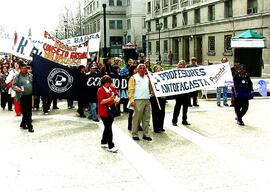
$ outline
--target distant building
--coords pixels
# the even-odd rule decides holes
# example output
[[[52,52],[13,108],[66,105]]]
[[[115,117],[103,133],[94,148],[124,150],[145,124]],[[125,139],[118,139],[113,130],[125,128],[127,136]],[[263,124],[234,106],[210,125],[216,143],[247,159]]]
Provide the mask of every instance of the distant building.
[[[212,63],[219,62],[223,56],[227,56],[232,63],[233,59],[233,51],[230,45],[231,37],[241,33],[249,28],[266,37],[267,47],[263,51],[263,55],[264,63],[270,64],[270,31],[269,27],[270,23],[270,0],[146,0],[146,16],[147,38],[147,56],[154,60],[158,60],[158,51],[160,46],[161,58],[162,62],[168,62],[168,53],[172,49],[174,63],[178,62],[182,58],[189,62],[192,56],[197,57],[199,63],[207,64],[208,62]],[[162,23],[162,27],[160,31],[160,45],[159,44],[159,31],[157,27],[157,23]]]
[[[145,0],[84,0],[84,9],[83,32],[85,34],[89,34],[101,31],[101,51],[104,47],[104,36],[103,9],[102,4],[106,4],[106,47],[110,48],[110,52],[111,56],[118,56],[122,54],[122,45],[129,42],[135,44],[136,44],[138,52],[146,52],[146,39],[145,16]]]

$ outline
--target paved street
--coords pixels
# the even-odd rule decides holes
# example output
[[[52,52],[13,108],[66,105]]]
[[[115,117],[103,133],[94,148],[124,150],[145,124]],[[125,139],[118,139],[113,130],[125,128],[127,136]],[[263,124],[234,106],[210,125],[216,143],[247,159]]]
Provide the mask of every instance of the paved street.
[[[100,141],[103,125],[77,116],[76,109],[68,110],[65,101],[59,103],[60,110],[56,110],[45,116],[40,112],[34,112],[33,117],[34,133],[30,133],[19,128],[20,117],[15,117],[15,112],[0,111],[1,132],[0,139],[0,149],[1,153],[0,164],[0,192],[57,192],[122,191],[135,192],[168,191],[199,192],[230,192],[269,191],[270,187],[270,131],[269,126],[270,98],[257,98],[250,101],[250,108],[244,119],[246,126],[236,125],[233,107],[217,107],[215,100],[199,100],[200,108],[189,108],[188,120],[192,125],[185,127],[180,124],[174,128],[171,123],[174,101],[169,101],[166,107],[166,115],[165,132],[159,134],[151,132],[152,142],[141,140],[136,142],[132,140],[127,127],[127,113],[116,119],[113,128],[115,144],[119,150],[116,154],[108,152],[100,147]]]

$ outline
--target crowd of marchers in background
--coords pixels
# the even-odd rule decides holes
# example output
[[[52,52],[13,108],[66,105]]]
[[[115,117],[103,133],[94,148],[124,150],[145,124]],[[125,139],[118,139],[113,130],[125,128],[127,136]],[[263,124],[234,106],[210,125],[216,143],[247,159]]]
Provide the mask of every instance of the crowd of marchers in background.
[[[81,73],[102,76],[101,85],[94,99],[89,103],[79,99],[77,110],[79,117],[86,118],[88,113],[88,119],[98,122],[102,120],[105,128],[102,136],[101,147],[107,148],[111,152],[118,152],[113,142],[112,125],[115,117],[120,115],[121,112],[128,112],[127,128],[131,131],[133,140],[140,141],[139,131],[142,131],[142,137],[144,140],[151,141],[150,132],[150,116],[152,115],[153,132],[158,133],[165,132],[164,125],[166,97],[156,98],[149,79],[149,73],[159,72],[163,70],[161,62],[157,61],[155,65],[151,66],[150,60],[139,56],[138,60],[128,59],[124,61],[118,57],[114,58],[104,58],[102,62],[92,61],[88,61],[86,66],[76,66],[75,68]],[[2,110],[14,111],[17,116],[22,116],[20,127],[26,129],[30,132],[34,132],[32,121],[32,111],[38,111],[42,110],[44,115],[48,115],[50,111],[59,109],[56,99],[36,95],[32,95],[32,71],[31,62],[26,60],[20,59],[14,56],[5,56],[0,59],[0,78],[1,106]],[[236,120],[239,125],[244,125],[243,118],[248,109],[249,101],[253,96],[252,82],[247,74],[243,65],[241,65],[239,60],[235,60],[232,68],[231,68],[234,81],[234,86],[232,90],[231,105],[235,107]],[[174,98],[176,100],[173,112],[172,125],[177,127],[178,117],[182,107],[182,123],[185,127],[191,125],[187,120],[188,107],[199,107],[198,100],[198,90],[194,92],[176,95]],[[120,99],[119,95],[112,85],[111,74],[123,76],[128,76],[128,99]],[[223,90],[223,102],[224,106],[229,106],[227,102],[227,87],[217,87],[217,106],[221,106],[221,90]],[[191,67],[198,67],[196,58],[192,57],[189,65],[185,60],[181,60],[174,66],[180,69]],[[71,109],[75,108],[73,99],[67,99],[67,108]],[[229,62],[225,56],[221,59],[221,63]],[[120,110],[120,105],[123,105],[123,111]],[[172,58],[169,63],[172,65]]]

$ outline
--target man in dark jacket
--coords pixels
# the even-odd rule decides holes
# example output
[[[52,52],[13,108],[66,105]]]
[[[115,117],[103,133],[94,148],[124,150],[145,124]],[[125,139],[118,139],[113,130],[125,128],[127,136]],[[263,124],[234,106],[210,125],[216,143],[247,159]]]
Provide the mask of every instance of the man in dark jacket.
[[[242,119],[248,110],[249,104],[249,99],[252,99],[253,97],[253,86],[252,82],[250,78],[247,74],[245,69],[243,65],[241,65],[238,71],[238,74],[235,75],[233,81],[234,79],[234,93],[235,101],[234,105],[236,116],[237,123],[242,126],[244,126],[244,123]]]

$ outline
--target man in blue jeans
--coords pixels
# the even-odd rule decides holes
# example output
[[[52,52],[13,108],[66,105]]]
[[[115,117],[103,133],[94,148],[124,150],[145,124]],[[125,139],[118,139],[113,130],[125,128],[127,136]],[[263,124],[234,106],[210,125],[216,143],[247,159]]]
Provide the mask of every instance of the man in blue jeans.
[[[226,106],[230,106],[227,103],[227,98],[228,88],[227,86],[223,86],[221,87],[217,87],[216,97],[217,101],[217,106],[219,106],[220,108],[221,104],[221,93],[223,90],[223,105]],[[224,57],[221,59],[221,63],[225,63],[229,61],[228,60],[226,57]]]
[[[97,114],[97,99],[95,95],[94,97],[90,98],[89,107],[88,109],[89,113],[88,119],[91,119],[96,122],[100,122],[99,121]],[[90,75],[96,77],[94,76],[98,76],[98,71],[97,73],[98,68],[95,62],[94,62],[90,68]]]

